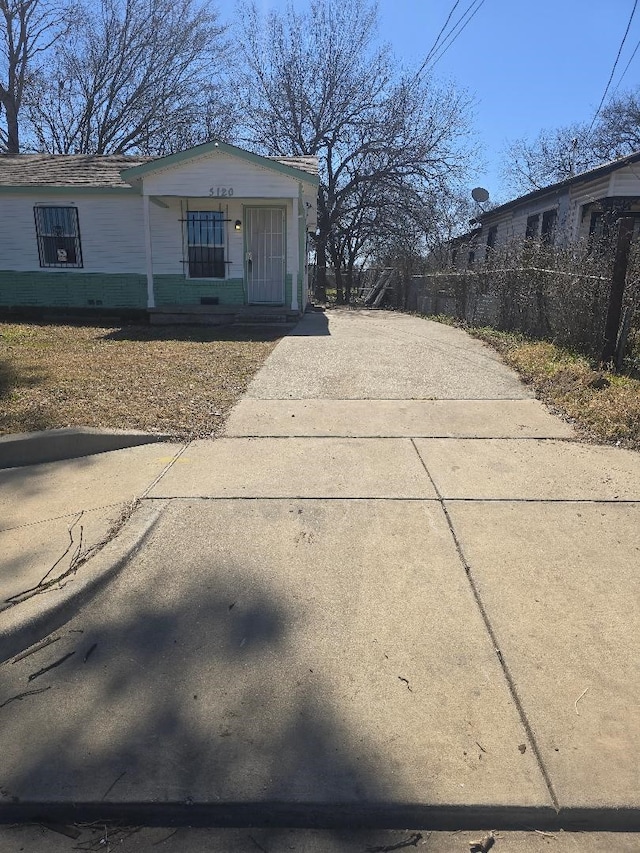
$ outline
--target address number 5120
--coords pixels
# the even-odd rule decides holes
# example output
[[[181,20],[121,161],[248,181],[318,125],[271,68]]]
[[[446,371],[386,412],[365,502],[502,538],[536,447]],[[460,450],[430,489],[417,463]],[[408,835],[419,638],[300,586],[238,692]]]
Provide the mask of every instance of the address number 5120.
[[[232,187],[211,187],[209,191],[209,197],[231,197],[234,195],[234,191]]]

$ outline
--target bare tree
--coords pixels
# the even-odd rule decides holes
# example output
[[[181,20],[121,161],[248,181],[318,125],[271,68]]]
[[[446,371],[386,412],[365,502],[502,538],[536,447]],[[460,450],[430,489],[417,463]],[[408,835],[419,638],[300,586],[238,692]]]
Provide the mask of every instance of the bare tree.
[[[467,148],[469,103],[466,94],[451,87],[441,91],[423,76],[400,73],[388,47],[376,42],[377,10],[365,0],[332,0],[310,5],[309,11],[297,12],[290,6],[284,13],[272,12],[264,22],[255,4],[245,7],[243,49],[246,67],[242,90],[247,139],[268,154],[318,155],[320,159],[321,183],[319,190],[317,252],[319,291],[323,291],[326,263],[330,261],[337,276],[338,299],[346,294],[357,254],[363,252],[375,222],[383,223],[382,210],[390,207],[405,192],[415,192],[455,178],[468,164]],[[346,286],[341,279],[343,270],[347,276]]]
[[[601,111],[594,135],[593,147],[600,160],[605,162],[640,150],[640,88],[612,97]]]
[[[0,0],[0,104],[3,114],[3,122],[0,126],[0,149],[8,153],[18,153],[20,149],[20,129],[19,118],[23,102],[34,77],[38,71],[38,63],[67,28],[72,10],[61,3],[55,3],[48,0]]]
[[[58,51],[56,64],[46,75],[40,74],[28,107],[30,121],[39,149],[55,153],[124,153],[132,151],[163,154],[201,141],[212,136],[227,137],[233,120],[225,109],[216,78],[224,65],[226,46],[215,15],[197,6],[194,0],[103,0],[97,11],[88,7],[78,17],[72,38],[66,40]]]
[[[602,162],[595,152],[593,143],[594,138],[585,124],[573,124],[567,126],[541,131],[532,141],[522,138],[512,141],[507,147],[503,155],[503,174],[510,189],[517,193],[524,193],[544,187],[588,170]]]
[[[523,193],[544,187],[618,158],[640,150],[640,88],[613,96],[602,109],[591,126],[585,123],[576,123],[552,129],[541,130],[533,140],[522,138],[513,141],[508,145],[503,155],[502,171],[509,189],[514,193]]]

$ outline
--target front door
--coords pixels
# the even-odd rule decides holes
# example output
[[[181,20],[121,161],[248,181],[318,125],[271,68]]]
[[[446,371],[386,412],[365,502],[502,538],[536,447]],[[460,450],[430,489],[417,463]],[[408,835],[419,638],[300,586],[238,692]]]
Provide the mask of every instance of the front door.
[[[248,302],[255,304],[283,304],[285,299],[285,212],[284,208],[256,207],[245,208],[245,272],[247,284]]]

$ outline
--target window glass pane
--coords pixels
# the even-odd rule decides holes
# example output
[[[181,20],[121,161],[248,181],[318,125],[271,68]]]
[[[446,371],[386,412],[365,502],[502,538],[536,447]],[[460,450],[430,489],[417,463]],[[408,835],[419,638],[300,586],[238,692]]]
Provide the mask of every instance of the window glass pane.
[[[222,212],[214,211],[190,211],[187,215],[187,223],[188,241],[189,245],[223,245],[224,241],[224,224]]]
[[[190,278],[225,278],[224,238],[224,217],[221,211],[188,211],[187,217],[188,266]]]
[[[35,209],[36,233],[40,258],[40,266],[45,267],[57,267],[62,268],[70,266],[82,267],[82,260],[80,246],[77,209],[72,207],[38,206]]]
[[[532,238],[537,236],[539,220],[539,214],[535,214],[528,217],[526,227],[526,238]]]

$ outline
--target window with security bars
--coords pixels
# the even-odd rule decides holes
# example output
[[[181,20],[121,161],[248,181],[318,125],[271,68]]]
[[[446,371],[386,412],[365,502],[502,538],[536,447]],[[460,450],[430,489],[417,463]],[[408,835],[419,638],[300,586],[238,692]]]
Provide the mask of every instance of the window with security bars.
[[[42,267],[64,268],[73,267],[82,267],[82,258],[79,227],[78,212],[75,207],[47,206],[36,206],[34,210],[40,265]]]
[[[189,278],[225,278],[224,223],[223,213],[218,211],[188,211],[187,216],[187,233]]]

